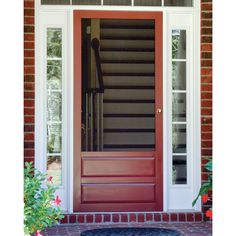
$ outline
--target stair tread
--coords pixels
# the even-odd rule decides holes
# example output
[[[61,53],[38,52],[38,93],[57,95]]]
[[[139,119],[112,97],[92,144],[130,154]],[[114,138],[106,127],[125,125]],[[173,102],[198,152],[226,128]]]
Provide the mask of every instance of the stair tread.
[[[103,76],[153,76],[151,77],[155,76],[155,73],[136,73],[130,72],[132,73],[125,72],[121,73],[123,72],[103,72]]]
[[[114,113],[110,114],[103,114],[103,117],[108,118],[118,118],[116,117],[123,118],[145,118],[143,117],[147,118],[147,117],[151,118],[155,117],[155,114],[137,114],[121,113]]]
[[[105,59],[100,61],[102,62],[100,63],[113,64],[153,64],[156,62],[153,60],[111,60]]]
[[[153,99],[104,99],[103,102],[106,103],[153,103],[156,101]]]
[[[155,40],[155,37],[151,36],[115,36],[117,35],[111,36],[105,36],[101,35],[100,40],[151,40],[149,41],[153,40],[151,41]]]
[[[118,25],[114,25],[103,23],[101,23],[100,28],[103,29],[155,29],[155,25],[121,25],[123,24]]]
[[[117,128],[111,128],[107,129],[104,129],[104,133],[132,133],[130,132],[135,133],[154,133],[155,131],[155,129],[149,129],[141,128],[143,129],[137,128],[131,128],[127,129]]]
[[[144,86],[128,85],[122,85],[118,86],[120,85],[115,86],[111,85],[105,85],[104,88],[107,89],[121,89],[119,90],[125,89],[129,89],[138,90],[149,89],[147,90],[151,89],[153,89],[156,87],[152,86]]]
[[[123,52],[153,52],[156,50],[153,48],[118,48],[104,47],[106,48],[102,47],[101,46],[100,51],[104,52],[107,51],[120,52],[118,51]]]

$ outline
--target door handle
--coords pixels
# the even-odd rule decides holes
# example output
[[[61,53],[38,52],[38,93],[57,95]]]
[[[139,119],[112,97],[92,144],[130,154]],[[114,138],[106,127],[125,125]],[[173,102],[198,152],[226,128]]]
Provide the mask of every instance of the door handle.
[[[157,115],[158,114],[162,113],[162,109],[161,108],[157,108],[156,111]]]

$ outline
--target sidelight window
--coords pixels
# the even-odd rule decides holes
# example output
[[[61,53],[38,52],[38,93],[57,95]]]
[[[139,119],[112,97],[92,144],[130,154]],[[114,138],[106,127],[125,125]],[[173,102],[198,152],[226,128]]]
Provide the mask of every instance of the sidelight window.
[[[186,30],[173,29],[172,32],[172,184],[187,184],[187,103],[186,70],[187,57],[186,54]]]
[[[62,147],[62,28],[47,28],[47,85],[47,175],[53,177],[53,183],[56,185],[61,185],[62,181],[61,175],[62,175],[61,167]]]

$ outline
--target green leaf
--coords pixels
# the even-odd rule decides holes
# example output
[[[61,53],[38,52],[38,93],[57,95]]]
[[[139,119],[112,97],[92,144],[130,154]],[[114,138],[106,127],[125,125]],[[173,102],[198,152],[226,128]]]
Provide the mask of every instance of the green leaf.
[[[208,171],[212,172],[212,160],[211,160],[204,165],[204,166]]]

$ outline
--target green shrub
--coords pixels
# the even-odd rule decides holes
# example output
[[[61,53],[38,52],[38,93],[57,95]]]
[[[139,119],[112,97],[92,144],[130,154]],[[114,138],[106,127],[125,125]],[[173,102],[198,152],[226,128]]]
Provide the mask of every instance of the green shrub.
[[[208,169],[209,174],[208,177],[208,181],[202,184],[202,185],[197,196],[193,202],[192,205],[193,206],[195,205],[199,197],[201,196],[202,198],[203,203],[206,203],[207,201],[211,201],[213,200],[209,197],[209,193],[213,192],[212,191],[212,159],[210,159],[204,166],[207,171]],[[205,215],[211,219],[212,219],[212,208],[206,211]]]
[[[44,229],[54,224],[58,223],[59,220],[63,218],[62,209],[61,211],[60,204],[61,200],[57,196],[55,199],[55,192],[57,188],[52,183],[52,176],[47,179],[46,174],[43,174],[39,171],[33,168],[33,163],[31,162],[29,163],[25,163],[24,176],[24,229],[25,235],[31,235]]]

